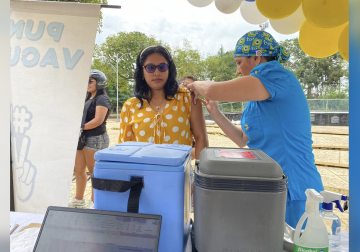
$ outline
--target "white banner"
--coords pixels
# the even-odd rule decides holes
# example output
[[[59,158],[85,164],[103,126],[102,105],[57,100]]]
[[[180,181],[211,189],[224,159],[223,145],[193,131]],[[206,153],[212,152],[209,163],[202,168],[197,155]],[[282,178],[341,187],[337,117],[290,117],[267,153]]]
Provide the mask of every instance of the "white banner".
[[[91,65],[100,9],[100,5],[56,2],[11,1],[10,12],[10,46],[11,56],[10,60],[11,96],[11,137],[14,189],[15,210],[21,212],[44,213],[48,206],[67,206],[69,198],[80,126]]]

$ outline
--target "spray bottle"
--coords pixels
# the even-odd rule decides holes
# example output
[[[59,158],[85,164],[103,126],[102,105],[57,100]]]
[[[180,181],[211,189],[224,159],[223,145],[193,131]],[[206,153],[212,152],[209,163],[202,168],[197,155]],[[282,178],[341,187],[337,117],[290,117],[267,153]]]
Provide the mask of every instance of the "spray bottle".
[[[323,202],[323,196],[313,189],[307,189],[305,193],[307,197],[306,206],[305,212],[300,219],[296,227],[294,237],[294,252],[329,252],[329,238],[327,233],[327,229],[323,220],[319,214],[319,204]],[[307,223],[303,233],[300,238],[301,227],[307,219]]]
[[[333,203],[336,203],[337,208],[342,212],[344,212],[340,204],[340,200],[347,201],[347,196],[340,194],[328,191],[322,191],[321,194],[323,196],[324,200],[320,214],[327,227],[329,238],[329,251],[340,251],[341,235],[341,223],[340,219],[337,215],[333,213]]]

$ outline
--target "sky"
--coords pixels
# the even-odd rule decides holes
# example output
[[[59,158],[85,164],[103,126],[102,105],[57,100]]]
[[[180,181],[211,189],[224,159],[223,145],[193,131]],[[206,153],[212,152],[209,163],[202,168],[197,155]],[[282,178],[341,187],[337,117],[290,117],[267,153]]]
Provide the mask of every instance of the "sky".
[[[108,36],[121,32],[127,32],[138,31],[148,35],[153,35],[157,38],[167,43],[172,47],[181,46],[184,38],[190,41],[193,48],[197,49],[204,54],[216,54],[222,44],[224,51],[233,50],[239,38],[248,31],[260,29],[258,25],[252,25],[247,23],[241,16],[239,8],[236,12],[229,14],[224,14],[217,10],[214,2],[208,6],[200,8],[193,6],[186,0],[128,0],[124,1],[120,0],[108,0],[108,4],[113,5],[120,5],[122,9],[109,9],[103,8],[103,22],[102,33],[97,35],[96,40],[96,44],[102,44]],[[270,27],[266,31],[272,34],[278,42],[287,39],[298,37],[298,32],[291,35],[283,35],[276,32]]]

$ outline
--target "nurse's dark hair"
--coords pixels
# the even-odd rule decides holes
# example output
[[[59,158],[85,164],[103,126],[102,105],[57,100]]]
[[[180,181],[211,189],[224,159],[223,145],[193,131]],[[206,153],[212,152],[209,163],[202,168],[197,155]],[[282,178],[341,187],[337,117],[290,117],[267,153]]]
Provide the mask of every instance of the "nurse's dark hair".
[[[169,65],[168,70],[168,78],[166,83],[164,87],[165,99],[168,100],[172,100],[172,99],[178,91],[179,85],[176,79],[177,74],[176,67],[174,63],[173,59],[168,50],[164,47],[160,45],[150,46],[145,48],[141,50],[137,57],[134,75],[135,82],[134,89],[134,96],[139,99],[142,109],[143,105],[143,99],[147,100],[150,104],[153,94],[153,91],[146,82],[143,73],[143,66],[148,56],[154,53],[159,53],[165,58]]]
[[[260,56],[262,57],[268,62],[273,61],[277,61],[278,59],[278,57],[276,56]],[[247,58],[250,58],[254,56],[252,56],[247,56]]]

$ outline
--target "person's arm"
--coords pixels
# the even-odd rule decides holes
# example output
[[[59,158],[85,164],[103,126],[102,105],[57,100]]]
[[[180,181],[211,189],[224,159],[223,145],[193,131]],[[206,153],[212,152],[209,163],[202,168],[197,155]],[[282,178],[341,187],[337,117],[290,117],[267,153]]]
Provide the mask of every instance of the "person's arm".
[[[195,103],[199,95],[201,95],[209,100],[218,101],[236,102],[247,101],[262,101],[270,98],[271,96],[268,91],[258,78],[251,76],[244,76],[228,81],[219,82],[205,81],[196,81],[186,86],[189,90],[195,93],[194,101]]]
[[[192,132],[195,139],[196,146],[195,147],[195,159],[199,159],[200,157],[200,153],[204,148],[209,146],[206,127],[205,120],[201,103],[194,104],[193,102],[189,101],[191,104],[191,114],[190,123]],[[191,94],[193,99],[194,94]]]
[[[106,115],[108,111],[108,108],[104,106],[96,106],[95,113],[95,117],[90,121],[85,124],[84,123],[83,130],[88,130],[93,129],[99,126],[104,122]]]
[[[131,141],[132,137],[134,133],[130,124],[128,123],[131,121],[131,117],[130,112],[131,107],[126,104],[128,103],[125,102],[121,110],[120,119],[120,132],[118,142],[119,143],[130,141]]]
[[[214,101],[210,101],[208,100],[204,101],[200,99],[199,99],[206,107],[208,111],[212,118],[217,124],[231,140],[241,148],[246,146],[249,140],[248,136],[244,133],[242,129],[233,124],[219,109],[218,107],[218,103]]]

